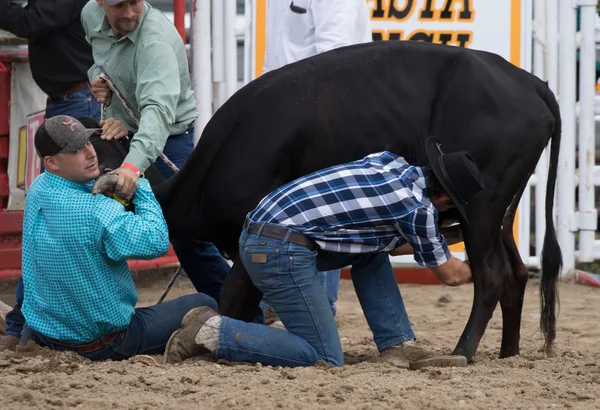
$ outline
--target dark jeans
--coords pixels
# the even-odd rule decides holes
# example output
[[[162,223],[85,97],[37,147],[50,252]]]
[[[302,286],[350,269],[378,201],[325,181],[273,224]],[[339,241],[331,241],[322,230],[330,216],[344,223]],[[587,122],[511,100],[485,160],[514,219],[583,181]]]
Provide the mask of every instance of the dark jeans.
[[[50,118],[57,115],[68,115],[74,117],[93,117],[96,121],[100,121],[101,111],[101,106],[92,95],[91,91],[87,87],[69,94],[59,99],[48,99],[45,114],[45,118]],[[20,337],[22,332],[25,321],[21,311],[23,299],[23,285],[22,280],[19,280],[16,295],[16,303],[13,309],[6,316],[7,329],[5,334]]]
[[[215,300],[204,294],[197,293],[178,298],[164,303],[143,308],[137,308],[128,327],[121,332],[121,334],[98,350],[78,354],[91,360],[124,360],[139,354],[162,354],[172,333],[181,327],[181,322],[186,313],[195,307],[208,306],[216,310],[218,305]],[[31,329],[32,338],[37,343],[55,350],[73,350],[57,344],[54,341]]]
[[[198,292],[203,292],[218,301],[224,279],[230,271],[230,267],[213,244],[195,239],[175,238],[170,238],[171,242],[179,260],[188,277]],[[162,153],[180,169],[193,150],[194,126],[192,122],[183,134],[170,136]],[[174,175],[174,171],[159,157],[154,163],[165,179]],[[252,322],[264,324],[263,310],[259,308]]]
[[[206,294],[218,301],[223,282],[230,269],[230,267],[213,244],[195,239],[171,238],[171,242],[181,265],[197,291]],[[162,153],[180,169],[193,149],[194,126],[192,122],[183,134],[169,137]],[[174,175],[174,171],[169,168],[162,159],[158,158],[154,163],[166,180]]]

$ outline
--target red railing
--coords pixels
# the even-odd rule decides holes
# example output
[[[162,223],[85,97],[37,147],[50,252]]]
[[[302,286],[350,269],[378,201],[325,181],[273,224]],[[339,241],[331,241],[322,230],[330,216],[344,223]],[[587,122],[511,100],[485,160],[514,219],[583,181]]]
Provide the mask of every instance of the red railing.
[[[174,18],[174,24],[183,41],[184,45],[186,43],[185,22],[186,4],[186,0],[173,0]]]

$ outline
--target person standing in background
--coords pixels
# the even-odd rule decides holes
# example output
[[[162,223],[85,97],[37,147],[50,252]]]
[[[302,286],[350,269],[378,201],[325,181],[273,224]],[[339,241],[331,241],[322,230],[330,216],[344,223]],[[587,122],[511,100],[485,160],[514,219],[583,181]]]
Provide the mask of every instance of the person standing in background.
[[[174,175],[174,171],[162,159],[156,160],[162,153],[180,169],[194,148],[194,123],[198,115],[189,73],[188,60],[183,42],[173,23],[147,2],[140,0],[90,0],[82,10],[81,19],[86,36],[92,48],[94,63],[88,73],[94,95],[98,102],[108,104],[107,114],[123,122],[132,135],[129,151],[120,167],[113,171],[119,176],[115,188],[121,198],[130,198],[136,191],[141,173],[145,172],[151,164],[155,164],[162,176],[167,179]],[[171,242],[183,269],[198,292],[204,293],[218,301],[222,283],[231,268],[213,244],[195,239],[170,237]],[[97,78],[100,73],[106,74],[123,97],[127,107],[112,92],[104,78]],[[138,123],[130,116],[129,109],[134,113]]]
[[[268,0],[267,5],[266,49],[263,69],[264,73],[277,69],[302,59],[308,58],[337,48],[372,41],[369,13],[366,0]],[[332,310],[335,316],[339,288],[340,270],[335,270],[319,272],[320,279],[326,291]],[[261,302],[267,324],[271,324],[279,320],[267,298],[263,298]]]

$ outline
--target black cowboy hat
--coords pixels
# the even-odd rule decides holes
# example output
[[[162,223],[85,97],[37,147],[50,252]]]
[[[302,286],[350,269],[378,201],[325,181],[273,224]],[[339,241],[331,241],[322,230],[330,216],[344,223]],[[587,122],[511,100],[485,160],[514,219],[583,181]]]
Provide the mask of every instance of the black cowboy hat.
[[[446,153],[442,152],[443,142],[435,137],[429,137],[426,141],[426,152],[429,162],[434,174],[437,178],[443,189],[448,195],[465,221],[469,223],[466,214],[466,206],[471,199],[479,192],[484,189],[484,185],[480,171],[471,155],[465,151]]]

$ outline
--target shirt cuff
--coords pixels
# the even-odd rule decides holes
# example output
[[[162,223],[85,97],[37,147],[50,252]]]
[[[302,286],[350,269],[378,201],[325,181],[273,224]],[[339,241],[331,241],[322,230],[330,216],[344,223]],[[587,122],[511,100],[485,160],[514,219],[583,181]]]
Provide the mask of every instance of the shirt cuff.
[[[125,158],[124,163],[129,163],[137,167],[140,172],[144,173],[147,168],[151,165],[150,161],[142,154],[134,150],[130,150],[130,151]]]
[[[452,255],[447,246],[442,249],[438,249],[433,251],[427,252],[420,252],[415,251],[414,256],[415,261],[421,266],[429,268],[433,268],[438,267],[447,262],[451,259]]]

